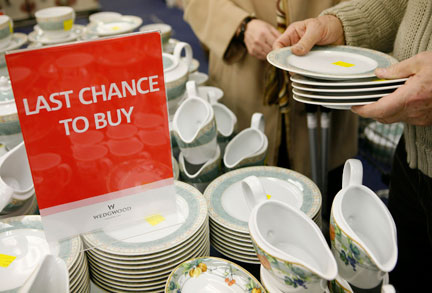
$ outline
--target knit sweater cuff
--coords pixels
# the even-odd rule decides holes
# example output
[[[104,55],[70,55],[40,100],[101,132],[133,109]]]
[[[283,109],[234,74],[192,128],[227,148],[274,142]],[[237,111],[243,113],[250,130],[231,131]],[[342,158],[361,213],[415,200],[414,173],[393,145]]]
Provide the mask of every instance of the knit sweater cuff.
[[[340,19],[342,23],[345,35],[345,40],[347,45],[371,48],[387,52],[391,50],[397,28],[401,18],[399,10],[392,10],[386,2],[378,0],[359,1],[353,0],[351,1],[343,2],[322,12],[321,15],[333,15]]]

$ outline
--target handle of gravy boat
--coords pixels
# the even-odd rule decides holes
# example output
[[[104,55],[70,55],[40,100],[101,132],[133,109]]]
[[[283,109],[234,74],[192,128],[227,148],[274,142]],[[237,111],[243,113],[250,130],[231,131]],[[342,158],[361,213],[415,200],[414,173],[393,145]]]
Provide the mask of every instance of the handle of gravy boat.
[[[396,291],[393,285],[389,284],[385,284],[387,285],[383,285],[381,289],[381,293],[396,293]]]
[[[188,43],[184,42],[178,42],[175,46],[173,54],[175,58],[179,61],[180,61],[182,51],[185,50],[185,59],[188,69],[192,62],[193,56],[192,48],[191,47]]]
[[[264,117],[262,113],[259,113],[257,112],[253,114],[251,118],[251,128],[254,128],[264,133],[265,125]]]
[[[361,161],[357,159],[348,159],[345,163],[343,172],[342,187],[343,188],[345,188],[351,185],[362,185],[363,169]]]
[[[9,203],[13,195],[14,191],[9,185],[7,185],[0,177],[0,211],[2,211]]]
[[[190,97],[199,97],[198,95],[198,91],[197,86],[195,81],[188,81],[186,84],[186,90],[188,99]]]
[[[261,202],[265,200],[266,200],[266,194],[264,188],[261,183],[257,176],[249,176],[242,180],[241,183],[243,194],[243,195],[250,210],[250,211]]]

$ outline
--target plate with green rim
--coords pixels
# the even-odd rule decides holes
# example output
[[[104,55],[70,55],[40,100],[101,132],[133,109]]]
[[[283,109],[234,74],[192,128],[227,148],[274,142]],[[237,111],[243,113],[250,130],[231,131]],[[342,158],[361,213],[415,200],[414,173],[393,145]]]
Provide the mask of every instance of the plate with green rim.
[[[245,178],[253,175],[259,178],[268,196],[274,200],[280,200],[298,207],[302,211],[308,215],[312,220],[314,218],[321,207],[322,200],[320,191],[314,182],[307,177],[295,171],[283,168],[270,166],[256,166],[243,168],[228,172],[212,181],[203,193],[207,201],[210,219],[220,226],[225,227],[238,232],[249,233],[248,222],[249,208],[245,200],[241,191],[241,181]]]
[[[338,80],[344,80],[353,79],[375,77],[375,68],[384,68],[392,65],[398,63],[397,59],[387,54],[375,50],[358,47],[348,46],[314,46],[308,54],[301,56],[294,55],[291,51],[291,47],[287,47],[271,51],[267,56],[268,62],[274,66],[283,70],[319,79]]]

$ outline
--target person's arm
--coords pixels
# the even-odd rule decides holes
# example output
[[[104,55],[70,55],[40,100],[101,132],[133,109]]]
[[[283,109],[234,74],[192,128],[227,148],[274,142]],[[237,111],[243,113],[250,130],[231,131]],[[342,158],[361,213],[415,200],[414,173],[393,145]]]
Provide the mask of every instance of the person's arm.
[[[184,18],[190,25],[200,41],[222,59],[226,56],[227,52],[236,33],[243,20],[247,17],[252,15],[252,6],[249,11],[239,7],[229,0],[184,0]],[[233,49],[240,54],[246,54],[246,49],[240,44]]]

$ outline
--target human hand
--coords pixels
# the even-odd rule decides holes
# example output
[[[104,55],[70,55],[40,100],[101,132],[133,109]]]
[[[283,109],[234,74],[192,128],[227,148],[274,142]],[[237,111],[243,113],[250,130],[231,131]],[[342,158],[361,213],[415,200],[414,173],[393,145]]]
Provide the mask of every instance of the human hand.
[[[344,37],[344,33],[342,24],[338,18],[332,15],[324,15],[316,18],[312,18],[292,23],[285,31],[275,42],[273,45],[273,49],[284,48],[282,47],[292,46],[291,51],[296,55],[306,55],[315,44],[320,45],[343,45],[345,42]]]
[[[432,124],[432,52],[422,52],[404,61],[384,69],[376,69],[375,73],[379,78],[392,79],[410,77],[403,86],[399,87],[395,92],[385,96],[374,103],[368,105],[352,107],[352,111],[363,117],[372,118],[380,122],[384,123],[405,122],[412,125],[427,126]]]
[[[247,25],[244,36],[244,42],[249,54],[261,60],[265,60],[267,55],[272,49],[272,44],[281,34],[278,30],[268,23],[264,21],[257,19],[252,19]]]

